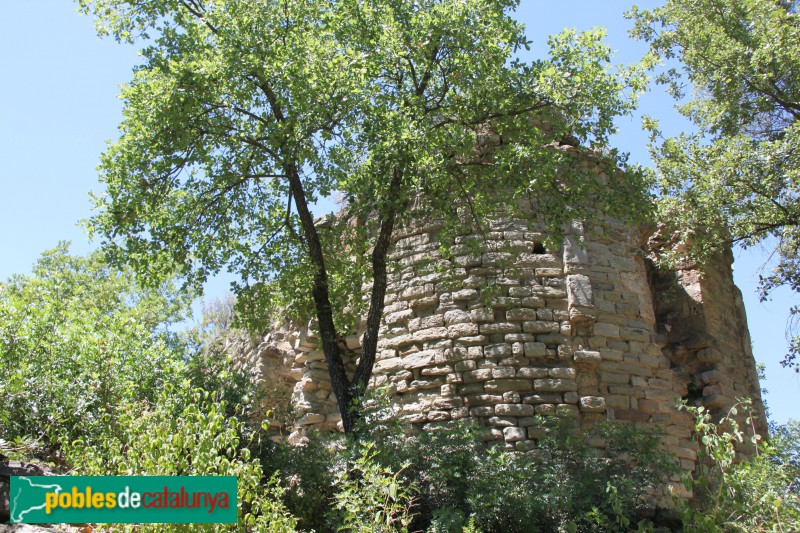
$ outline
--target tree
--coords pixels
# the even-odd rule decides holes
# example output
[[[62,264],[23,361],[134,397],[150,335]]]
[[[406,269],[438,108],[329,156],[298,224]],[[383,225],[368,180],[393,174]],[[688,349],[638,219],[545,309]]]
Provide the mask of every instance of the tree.
[[[575,209],[596,199],[609,215],[629,214],[632,206],[646,206],[640,174],[615,172],[624,159],[611,151],[606,159],[615,188],[583,169],[577,151],[559,149],[559,138],[605,148],[616,116],[630,111],[643,79],[635,72],[611,73],[609,52],[599,31],[578,35],[570,31],[551,40],[551,60],[525,65],[511,59],[515,49],[527,45],[522,27],[509,16],[517,0],[258,1],[155,0],[144,4],[130,0],[80,0],[83,9],[96,15],[99,32],[127,42],[142,41],[144,61],[122,93],[126,107],[121,136],[102,157],[101,178],[108,188],[90,225],[102,235],[109,255],[155,280],[178,270],[193,285],[225,266],[242,276],[235,290],[246,317],[278,307],[295,318],[314,313],[345,431],[351,432],[358,414],[352,409],[366,388],[374,363],[387,279],[387,255],[395,228],[421,213],[456,220],[455,200],[467,196],[475,218],[499,183],[512,199],[524,194],[539,198],[542,220],[557,231],[575,215]],[[347,376],[338,342],[348,318],[366,312],[362,352],[354,376]],[[314,202],[335,192],[346,200],[347,216],[317,227],[311,209]],[[531,115],[546,123],[546,127],[531,128]],[[492,149],[482,150],[476,140],[489,139]]]
[[[769,0],[669,0],[661,7],[648,12],[635,9],[628,15],[636,20],[632,35],[651,44],[648,62],[678,60],[682,66],[664,71],[658,77],[682,103],[677,109],[696,124],[699,132],[653,142],[651,151],[659,171],[662,194],[658,209],[664,220],[671,221],[696,256],[702,258],[736,242],[746,247],[776,241],[777,264],[771,274],[760,279],[762,300],[776,287],[787,284],[793,291],[800,291],[800,135],[800,22],[795,1]],[[783,364],[800,370],[797,360],[800,338],[795,336]],[[688,84],[694,89],[693,97],[683,101]],[[658,137],[656,122],[649,122],[655,141]],[[796,319],[800,310],[796,305],[790,312]]]
[[[16,275],[0,286],[0,394],[0,435],[9,440],[19,437],[33,437],[47,452],[49,446],[83,437],[91,441],[114,419],[121,402],[153,401],[166,382],[172,382],[182,371],[183,345],[167,326],[183,319],[188,311],[189,299],[178,295],[167,283],[155,290],[138,288],[130,271],[118,271],[103,263],[98,253],[86,258],[68,255],[68,245],[62,243],[55,249],[44,253],[29,276]]]

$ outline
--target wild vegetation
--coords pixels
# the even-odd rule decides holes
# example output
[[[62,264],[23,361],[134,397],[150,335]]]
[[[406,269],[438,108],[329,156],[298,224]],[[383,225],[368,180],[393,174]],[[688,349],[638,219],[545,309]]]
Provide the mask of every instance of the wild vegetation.
[[[608,145],[616,117],[630,113],[646,81],[640,69],[613,68],[601,31],[565,32],[549,39],[550,57],[524,65],[513,54],[528,44],[522,26],[510,16],[518,0],[343,2],[172,1],[80,0],[81,9],[95,16],[98,33],[141,47],[143,63],[121,93],[125,106],[120,138],[101,157],[100,180],[106,187],[89,226],[100,238],[109,258],[155,283],[178,274],[194,286],[226,266],[239,277],[235,290],[244,318],[263,323],[276,308],[288,317],[316,318],[332,385],[347,433],[356,428],[358,406],[373,370],[387,281],[387,255],[395,228],[417,216],[435,216],[451,228],[462,223],[466,211],[479,232],[500,182],[510,198],[535,198],[541,220],[556,238],[581,206],[596,205],[608,215],[627,220],[639,219],[651,207],[640,171],[617,172],[626,160]],[[337,341],[361,316],[367,317],[361,355],[353,377],[347,375]],[[345,201],[349,215],[317,226],[309,206],[336,191]],[[602,152],[613,187],[584,168],[578,152],[557,149],[562,145],[583,145]]]
[[[614,188],[585,177],[561,145],[582,143],[607,153],[610,170],[624,165],[624,158],[606,146],[616,116],[630,112],[645,81],[638,68],[611,73],[609,52],[598,32],[553,37],[550,58],[526,66],[511,60],[515,47],[526,45],[521,28],[508,14],[516,2],[247,2],[82,0],[81,7],[97,16],[99,33],[144,44],[144,62],[123,92],[127,107],[121,137],[103,157],[101,177],[108,189],[90,226],[104,239],[104,253],[84,258],[69,255],[66,244],[44,254],[31,273],[0,284],[0,455],[5,458],[42,461],[68,473],[91,475],[236,475],[239,481],[239,522],[231,531],[420,531],[445,532],[650,531],[663,524],[689,531],[800,531],[800,427],[795,422],[747,443],[733,413],[719,421],[691,405],[702,464],[682,481],[696,498],[675,501],[672,516],[653,515],[651,495],[674,473],[675,461],[659,449],[659,437],[628,425],[598,424],[592,434],[578,434],[567,418],[542,417],[537,449],[519,454],[483,443],[480,428],[457,424],[416,431],[383,420],[368,409],[381,398],[365,399],[385,287],[386,252],[395,223],[416,214],[411,198],[426,198],[425,208],[449,216],[454,199],[468,199],[474,220],[500,180],[512,195],[537,196],[544,221],[557,230],[587,198],[601,198],[612,216],[633,217],[651,208],[644,175],[632,169]],[[654,145],[662,187],[658,211],[701,256],[717,244],[779,236],[780,265],[763,288],[786,284],[797,290],[797,3],[772,0],[671,0],[654,12],[634,11],[635,34],[652,45],[652,57],[679,58],[698,96],[683,108],[701,131]],[[313,436],[300,446],[273,443],[251,414],[255,400],[250,381],[227,360],[219,342],[230,329],[224,314],[187,333],[175,326],[187,316],[191,290],[228,263],[241,275],[238,292],[242,322],[252,325],[275,309],[316,314],[342,412],[360,412],[346,422],[347,436]],[[343,375],[336,339],[362,311],[369,317],[364,362],[353,381]],[[362,225],[316,229],[308,203],[339,190]],[[152,530],[218,530],[222,527],[157,525]],[[663,78],[680,95],[681,72],[669,71]],[[734,450],[746,443],[755,451],[751,459],[738,460]],[[492,145],[491,156],[474,152],[485,140]],[[361,299],[364,278],[374,283],[366,299]],[[607,445],[603,454],[591,446],[600,439]],[[786,364],[795,365],[796,342]]]
[[[702,259],[736,243],[749,247],[764,243],[777,260],[772,271],[761,277],[762,299],[767,299],[771,290],[784,285],[796,292],[800,289],[800,266],[798,259],[798,228],[800,224],[800,164],[800,136],[798,132],[800,113],[800,21],[795,0],[669,0],[653,11],[633,9],[629,15],[636,22],[631,34],[651,46],[646,62],[657,71],[657,81],[666,86],[679,103],[678,111],[693,122],[698,131],[663,139],[655,116],[645,121],[652,135],[651,154],[656,166],[661,199],[657,204],[660,219],[675,226],[694,256]],[[800,371],[797,359],[800,337],[792,336],[790,349],[782,364]],[[800,307],[791,309],[792,321],[797,317]]]
[[[166,287],[158,294],[135,286],[126,273],[98,265],[96,258],[74,258],[63,246],[44,255],[31,276],[18,276],[0,286],[0,314],[8,319],[0,332],[4,386],[0,391],[0,454],[10,458],[49,462],[65,472],[87,475],[236,475],[239,481],[239,524],[229,529],[252,531],[484,531],[649,531],[665,517],[653,515],[652,493],[675,472],[676,461],[660,450],[660,436],[624,424],[599,424],[592,433],[577,433],[569,418],[541,417],[539,446],[529,454],[510,452],[483,442],[480,428],[465,424],[441,425],[414,433],[385,414],[381,395],[369,398],[358,440],[338,435],[314,435],[299,447],[271,441],[260,422],[250,416],[254,397],[247,376],[236,370],[220,349],[231,322],[217,311],[208,323],[185,334],[171,332],[165,327],[181,315],[185,302]],[[682,523],[686,531],[791,531],[800,527],[800,428],[796,423],[776,430],[768,444],[757,440],[758,453],[751,460],[735,462],[734,448],[744,438],[732,416],[718,424],[702,409],[691,408],[697,420],[697,436],[708,462],[683,482],[697,494],[691,504],[678,499],[671,525]],[[210,530],[208,526],[157,526],[153,530]],[[57,388],[58,396],[28,393],[46,386]],[[600,437],[606,444],[606,452],[600,455],[590,444]],[[123,350],[135,339],[137,350]],[[66,353],[70,364],[60,365]]]

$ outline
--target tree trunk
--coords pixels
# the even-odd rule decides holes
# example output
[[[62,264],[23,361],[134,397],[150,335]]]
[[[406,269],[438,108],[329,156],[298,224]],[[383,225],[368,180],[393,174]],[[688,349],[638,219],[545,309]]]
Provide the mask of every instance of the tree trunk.
[[[328,286],[328,278],[321,244],[312,216],[308,207],[299,173],[294,164],[289,164],[285,170],[290,182],[290,186],[300,219],[304,237],[311,261],[316,270],[314,277],[312,292],[316,310],[323,350],[331,379],[331,383],[347,434],[352,431],[353,424],[344,422],[350,420],[349,413],[353,406],[353,397],[338,343],[338,335],[334,324]]]
[[[385,214],[380,223],[380,228],[372,254],[373,283],[365,331],[362,342],[362,353],[353,378],[352,388],[355,395],[363,396],[372,373],[376,357],[378,335],[384,308],[384,302],[387,284],[387,272],[386,259],[391,242],[398,207],[396,203],[399,199],[403,177],[402,170],[394,169],[386,199],[387,207]]]
[[[354,436],[358,421],[361,417],[358,402],[363,398],[372,372],[376,357],[378,335],[383,312],[387,281],[386,259],[391,242],[397,210],[397,204],[403,180],[403,172],[395,169],[387,195],[386,202],[388,206],[380,223],[379,233],[372,254],[373,282],[365,332],[362,343],[362,353],[352,381],[347,377],[338,340],[339,336],[335,328],[322,246],[306,200],[299,173],[295,165],[289,164],[285,170],[289,178],[291,193],[297,208],[305,241],[315,272],[312,293],[316,309],[322,346],[331,379],[331,384],[341,415],[345,433]]]

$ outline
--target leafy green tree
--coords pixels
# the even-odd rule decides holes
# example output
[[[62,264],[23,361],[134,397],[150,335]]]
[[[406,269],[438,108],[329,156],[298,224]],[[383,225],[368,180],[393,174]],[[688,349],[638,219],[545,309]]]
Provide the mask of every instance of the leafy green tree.
[[[643,80],[636,72],[612,72],[601,32],[565,33],[551,40],[551,58],[525,65],[511,59],[515,50],[527,45],[522,27],[509,16],[517,0],[323,1],[97,0],[79,0],[84,11],[95,15],[99,32],[122,41],[142,43],[143,62],[121,94],[126,104],[120,139],[102,156],[101,177],[107,188],[90,226],[103,237],[109,256],[156,280],[178,271],[193,285],[226,266],[242,278],[235,288],[244,317],[264,316],[275,308],[292,317],[306,319],[314,315],[346,432],[351,432],[358,417],[352,406],[363,394],[372,372],[387,280],[387,257],[395,227],[420,215],[457,221],[455,206],[466,198],[476,221],[499,188],[513,204],[527,198],[536,199],[543,222],[558,231],[587,202],[616,217],[647,205],[639,172],[617,173],[624,160],[611,150],[605,162],[612,185],[588,169],[574,143],[605,149],[615,116],[629,112]],[[353,377],[347,376],[338,341],[360,316],[367,316],[361,356]],[[310,206],[335,192],[345,198],[348,216],[316,225]]]
[[[701,259],[735,242],[746,246],[777,242],[775,252],[779,261],[771,274],[761,279],[762,299],[775,287],[787,285],[794,291],[800,290],[800,122],[800,23],[796,1],[770,0],[668,0],[662,7],[649,11],[631,10],[636,24],[631,34],[651,44],[648,62],[663,60],[680,64],[661,73],[658,78],[682,104],[677,109],[697,125],[697,134],[684,134],[653,143],[652,152],[660,174],[662,194],[658,212],[678,229],[681,237]],[[800,343],[796,335],[783,364],[800,370],[796,359]],[[657,124],[651,121],[655,141],[658,136]],[[686,89],[693,88],[692,98],[686,98]],[[797,317],[800,308],[792,307],[791,314]]]
[[[166,284],[154,290],[138,288],[131,273],[117,271],[104,264],[98,254],[85,258],[68,255],[68,245],[64,243],[39,258],[30,276],[16,275],[0,286],[0,435],[9,440],[25,436],[36,438],[45,452],[59,441],[91,436],[114,421],[121,401],[151,401],[160,389],[182,371],[182,343],[167,327],[186,316],[188,301]]]

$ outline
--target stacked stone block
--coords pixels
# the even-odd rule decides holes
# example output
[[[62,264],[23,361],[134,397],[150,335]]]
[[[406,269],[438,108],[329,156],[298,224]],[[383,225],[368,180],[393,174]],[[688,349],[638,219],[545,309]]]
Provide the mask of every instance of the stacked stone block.
[[[390,275],[372,387],[389,387],[398,417],[410,424],[423,425],[470,417],[485,427],[485,439],[522,451],[534,448],[540,435],[536,415],[553,415],[572,419],[577,429],[607,418],[662,428],[666,449],[677,456],[686,470],[694,467],[698,450],[691,440],[692,422],[674,407],[675,398],[689,398],[719,411],[732,403],[734,393],[760,400],[752,355],[740,332],[747,330],[740,296],[730,277],[730,262],[723,261],[702,273],[688,268],[672,278],[659,277],[645,257],[651,252],[639,231],[613,223],[603,233],[576,223],[568,230],[563,245],[555,250],[544,249],[545,235],[524,220],[497,220],[482,236],[466,235],[454,239],[449,261],[440,256],[439,227],[435,224],[419,224],[400,230],[389,260],[397,267]],[[282,380],[292,388],[293,421],[284,423],[285,432],[298,439],[309,426],[327,430],[342,428],[323,356],[311,327],[296,329],[286,327],[271,333],[255,352],[262,358],[265,373],[283,364]],[[698,325],[689,312],[657,295],[668,286],[680,298],[708,311],[708,320]],[[681,313],[700,333],[688,335],[695,344],[675,336],[680,332],[665,322],[664,313],[672,317]],[[359,334],[341,339],[350,369],[359,356]]]

